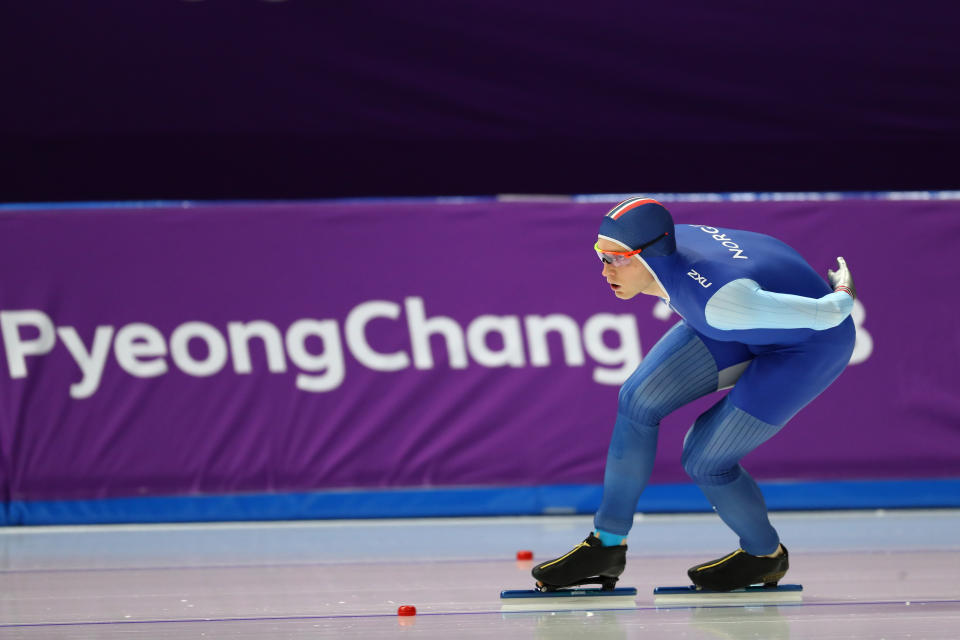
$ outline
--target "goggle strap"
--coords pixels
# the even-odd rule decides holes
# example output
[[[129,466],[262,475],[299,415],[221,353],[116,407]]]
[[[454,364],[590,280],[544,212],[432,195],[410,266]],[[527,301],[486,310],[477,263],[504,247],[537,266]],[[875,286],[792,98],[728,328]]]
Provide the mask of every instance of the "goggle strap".
[[[600,250],[595,244],[595,250],[602,253],[627,257],[639,254],[645,249],[653,245],[664,237],[669,235],[669,232],[664,232],[663,234],[633,250],[625,252],[607,251]]]

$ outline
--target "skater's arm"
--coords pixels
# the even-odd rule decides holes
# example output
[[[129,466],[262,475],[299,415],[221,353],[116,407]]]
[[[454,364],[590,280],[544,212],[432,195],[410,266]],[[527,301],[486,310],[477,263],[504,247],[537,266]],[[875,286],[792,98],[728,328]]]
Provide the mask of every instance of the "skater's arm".
[[[803,328],[823,330],[837,326],[852,312],[853,297],[844,290],[838,290],[819,298],[811,298],[789,294],[776,293],[763,290],[757,282],[747,279],[737,279],[723,286],[710,298],[705,309],[706,320],[711,326],[725,330],[738,330],[768,328],[780,328],[784,329]]]

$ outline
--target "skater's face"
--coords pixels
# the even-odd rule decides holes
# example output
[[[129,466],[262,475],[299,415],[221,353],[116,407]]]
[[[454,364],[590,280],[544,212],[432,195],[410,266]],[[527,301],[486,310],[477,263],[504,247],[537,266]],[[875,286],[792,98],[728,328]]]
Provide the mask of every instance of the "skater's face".
[[[616,296],[621,299],[628,300],[641,293],[652,295],[664,295],[652,274],[642,261],[632,256],[623,266],[617,266],[604,262],[602,274]],[[621,252],[625,251],[624,247],[603,238],[599,238],[596,246],[601,251],[608,251]]]

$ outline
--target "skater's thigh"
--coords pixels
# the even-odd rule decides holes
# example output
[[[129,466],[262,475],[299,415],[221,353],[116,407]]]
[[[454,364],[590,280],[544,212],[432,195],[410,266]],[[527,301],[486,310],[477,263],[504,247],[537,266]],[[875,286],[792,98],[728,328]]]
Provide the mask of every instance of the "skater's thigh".
[[[634,372],[621,388],[619,399],[620,411],[650,423],[655,423],[668,413],[696,399],[732,383],[728,374],[732,369],[738,369],[737,374],[745,368],[747,363],[753,356],[744,344],[729,342],[721,342],[709,339],[694,330],[681,320],[669,330],[648,352]]]
[[[760,420],[775,425],[783,425],[799,411],[827,388],[841,373],[849,361],[854,338],[851,321],[851,328],[841,326],[834,336],[826,335],[810,341],[758,354],[745,370],[729,395],[731,402],[737,407]]]

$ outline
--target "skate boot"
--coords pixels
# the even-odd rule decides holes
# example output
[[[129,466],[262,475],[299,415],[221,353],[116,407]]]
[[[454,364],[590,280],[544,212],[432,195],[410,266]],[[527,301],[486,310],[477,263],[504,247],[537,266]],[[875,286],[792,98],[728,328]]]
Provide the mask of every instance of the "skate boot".
[[[699,589],[726,592],[756,584],[762,584],[766,587],[775,587],[789,569],[788,550],[781,545],[784,554],[773,558],[751,555],[740,549],[724,557],[692,567],[688,571],[688,575],[695,586]]]
[[[537,588],[542,591],[555,591],[562,588],[590,584],[600,584],[604,591],[613,590],[618,579],[625,567],[626,545],[604,546],[592,532],[585,540],[568,553],[556,559],[540,564],[532,569],[532,575],[538,581]]]

